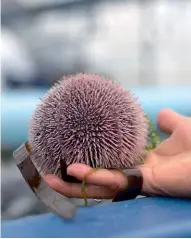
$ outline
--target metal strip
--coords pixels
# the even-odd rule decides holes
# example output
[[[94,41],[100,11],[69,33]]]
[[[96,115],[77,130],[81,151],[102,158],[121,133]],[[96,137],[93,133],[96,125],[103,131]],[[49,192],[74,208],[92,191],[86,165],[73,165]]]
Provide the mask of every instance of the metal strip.
[[[30,158],[30,155],[27,143],[23,143],[15,152],[14,150],[13,156],[16,162],[16,164],[25,180],[31,189],[35,194],[43,203],[57,214],[62,217],[66,219],[71,219],[75,214],[77,210],[77,206],[71,202],[68,198],[58,193],[51,188],[49,186],[44,180],[35,167],[33,163]]]

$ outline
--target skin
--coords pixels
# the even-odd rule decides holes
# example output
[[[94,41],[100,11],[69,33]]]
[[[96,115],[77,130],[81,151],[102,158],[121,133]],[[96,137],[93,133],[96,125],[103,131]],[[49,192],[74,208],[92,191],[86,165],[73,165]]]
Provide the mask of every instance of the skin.
[[[161,131],[169,134],[169,138],[165,140],[156,148],[145,155],[145,164],[137,166],[142,172],[144,180],[142,192],[143,194],[159,196],[169,196],[183,198],[191,198],[191,118],[185,117],[165,108],[159,114],[157,120],[157,124]],[[122,175],[118,170],[112,170],[100,169],[87,178],[86,192],[88,198],[109,199],[113,198],[117,189],[126,187],[128,184],[127,178]],[[68,197],[82,198],[81,189],[81,184],[69,183],[65,182],[54,175],[46,175],[45,178],[46,182],[56,191]],[[87,173],[91,170],[91,167],[83,164],[74,164],[69,166],[67,170],[68,174],[82,180]]]

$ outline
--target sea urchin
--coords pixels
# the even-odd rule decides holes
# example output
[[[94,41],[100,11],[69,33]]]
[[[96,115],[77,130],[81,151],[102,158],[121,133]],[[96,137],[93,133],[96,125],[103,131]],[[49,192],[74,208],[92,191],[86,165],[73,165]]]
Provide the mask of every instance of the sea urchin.
[[[74,163],[83,163],[93,167],[124,169],[136,165],[140,162],[141,156],[147,143],[148,128],[148,124],[143,111],[134,96],[128,91],[124,89],[118,84],[97,75],[80,73],[72,76],[64,77],[55,85],[48,92],[37,107],[30,122],[29,131],[29,141],[32,151],[31,157],[36,167],[42,175],[50,173],[61,176],[60,164],[63,162],[67,165]]]

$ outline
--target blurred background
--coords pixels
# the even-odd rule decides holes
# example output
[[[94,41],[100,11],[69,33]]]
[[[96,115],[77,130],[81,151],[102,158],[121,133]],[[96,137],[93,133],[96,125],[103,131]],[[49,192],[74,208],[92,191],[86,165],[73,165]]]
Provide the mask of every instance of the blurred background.
[[[27,136],[27,129],[21,127],[27,127],[27,121],[36,104],[39,97],[56,81],[62,76],[78,72],[98,73],[120,82],[126,87],[133,88],[166,85],[174,86],[185,85],[191,82],[191,1],[175,0],[150,0],[68,0],[1,0],[1,16],[1,53],[2,117],[2,178],[1,182],[2,196],[2,219],[13,219],[28,215],[48,212],[28,188],[13,162],[12,152]]]

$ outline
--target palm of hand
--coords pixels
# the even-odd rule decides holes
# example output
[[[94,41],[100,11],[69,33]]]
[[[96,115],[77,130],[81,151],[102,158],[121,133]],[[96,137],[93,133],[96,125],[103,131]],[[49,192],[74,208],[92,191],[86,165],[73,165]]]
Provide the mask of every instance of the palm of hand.
[[[170,133],[171,135],[168,139],[164,140],[159,146],[147,154],[144,165],[139,166],[147,175],[147,181],[145,182],[145,186],[144,191],[149,192],[149,194],[159,195],[174,196],[191,196],[191,119],[179,115],[175,113],[168,110],[164,110],[159,114],[158,121],[158,125],[161,130],[167,133]],[[185,189],[190,188],[190,191]]]

